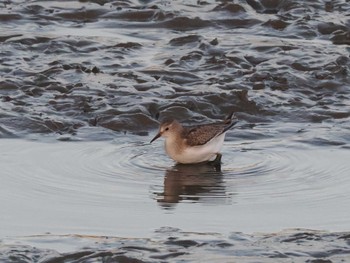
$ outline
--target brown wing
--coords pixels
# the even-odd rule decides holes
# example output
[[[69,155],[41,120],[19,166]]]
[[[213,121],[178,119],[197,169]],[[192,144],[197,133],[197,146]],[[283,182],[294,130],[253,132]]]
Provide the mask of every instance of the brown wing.
[[[183,136],[187,141],[187,144],[191,146],[197,146],[205,144],[213,138],[218,136],[225,132],[231,128],[237,123],[237,119],[234,114],[233,112],[223,121],[225,122],[211,124],[207,125],[200,125],[192,127],[184,127]]]
[[[226,129],[227,125],[223,124],[212,124],[210,125],[201,125],[193,127],[189,127],[184,130],[184,132],[183,137],[187,139],[187,144],[191,146],[203,145],[209,141],[213,138],[220,135],[221,134],[226,131]]]

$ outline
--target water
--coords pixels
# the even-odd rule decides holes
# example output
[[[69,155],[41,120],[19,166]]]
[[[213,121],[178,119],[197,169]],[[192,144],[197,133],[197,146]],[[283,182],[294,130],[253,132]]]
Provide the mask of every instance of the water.
[[[348,191],[350,180],[347,175],[347,150],[292,147],[282,147],[283,141],[275,142],[271,141],[227,143],[223,152],[225,161],[220,171],[209,165],[174,165],[164,155],[158,145],[151,146],[141,141],[132,142],[129,137],[126,142],[72,142],[50,143],[16,140],[2,140],[2,148],[5,153],[2,157],[4,163],[1,189],[2,207],[5,216],[2,220],[2,225],[9,225],[3,231],[5,235],[30,235],[47,232],[60,234],[67,233],[139,237],[149,234],[159,227],[168,226],[199,231],[227,233],[231,231],[254,232],[273,232],[281,229],[301,227],[342,231],[349,227],[347,208],[349,204]],[[299,214],[296,218],[291,215]]]
[[[209,165],[174,165],[163,153],[160,145],[150,145],[132,137],[127,139],[121,138],[113,142],[71,142],[55,143],[15,140],[2,140],[1,147],[6,154],[2,154],[2,159],[6,164],[2,169],[1,199],[5,201],[1,206],[4,215],[1,224],[9,226],[1,231],[6,235],[31,235],[48,232],[58,234],[68,233],[138,237],[146,236],[162,226],[171,226],[189,231],[229,233],[231,231],[241,231],[246,233],[261,232],[274,232],[282,229],[298,227],[337,231],[345,230],[349,227],[348,216],[349,195],[347,190],[350,184],[346,163],[348,150],[334,148],[320,149],[295,145],[283,147],[283,141],[278,142],[271,140],[257,142],[247,141],[226,143],[224,151],[224,162],[220,171]]]
[[[349,229],[349,203],[348,150],[337,147],[322,148],[296,143],[285,147],[283,140],[272,140],[228,142],[223,150],[224,162],[220,170],[208,165],[175,165],[164,156],[161,147],[143,142],[144,137],[119,138],[114,141],[70,142],[43,142],[13,139],[1,139],[2,159],[6,165],[2,166],[1,202],[1,220],[3,241],[2,252],[5,258],[10,255],[32,257],[58,258],[70,260],[80,255],[82,247],[85,256],[101,260],[106,257],[117,256],[122,251],[132,259],[137,250],[136,258],[178,258],[187,255],[187,239],[194,243],[195,250],[192,260],[203,257],[203,249],[215,249],[208,255],[215,256],[217,261],[232,259],[232,253],[242,260],[247,253],[249,258],[262,257],[254,248],[241,250],[236,248],[228,252],[227,247],[242,245],[241,239],[255,247],[263,239],[267,246],[274,246],[286,239],[292,239],[288,245],[293,250],[294,235],[305,233],[296,230],[278,233],[280,230],[297,228],[342,231],[329,241],[327,232],[314,232],[322,238],[310,245],[320,254],[324,247],[331,249],[331,243],[345,235],[345,230]],[[310,230],[302,230],[306,233],[300,239],[309,241]],[[169,243],[176,236],[184,244]],[[228,234],[233,232],[239,241],[232,241]],[[95,255],[96,251],[106,251],[107,255]],[[342,250],[346,257],[348,249],[345,244]],[[270,236],[255,233],[277,233]],[[30,247],[38,247],[44,250],[35,251]],[[181,252],[173,255],[174,247]],[[332,257],[332,253],[325,253],[326,257]],[[135,248],[123,248],[127,245]],[[144,250],[149,251],[145,257]]]
[[[346,1],[193,1],[27,1],[0,1],[0,200],[0,260],[6,262],[43,262],[79,260],[89,262],[140,260],[149,262],[178,261],[224,262],[235,260],[242,262],[284,262],[349,261],[349,206],[350,112],[349,5]],[[220,168],[204,165],[177,165],[165,155],[161,140],[149,145],[156,132],[159,118],[174,117],[186,124],[212,122],[225,117],[234,109],[240,122],[227,135],[223,152],[223,163]]]

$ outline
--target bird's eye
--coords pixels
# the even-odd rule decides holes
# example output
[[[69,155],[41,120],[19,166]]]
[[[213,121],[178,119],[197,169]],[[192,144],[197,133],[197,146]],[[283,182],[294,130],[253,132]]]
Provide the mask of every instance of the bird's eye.
[[[168,131],[169,129],[169,127],[167,127],[166,126],[165,131]]]

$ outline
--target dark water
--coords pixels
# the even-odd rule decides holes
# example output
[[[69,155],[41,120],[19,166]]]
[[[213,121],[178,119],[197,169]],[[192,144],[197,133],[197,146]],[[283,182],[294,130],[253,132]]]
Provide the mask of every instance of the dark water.
[[[174,261],[229,262],[294,262],[344,262],[349,261],[349,231],[350,143],[350,4],[347,0],[323,1],[256,0],[236,1],[16,1],[0,1],[0,196],[2,201],[0,205],[0,260],[7,262],[132,262],[132,258],[148,262]],[[165,155],[160,142],[149,145],[149,140],[155,135],[159,118],[172,116],[185,123],[205,123],[224,118],[233,109],[240,120],[236,128],[227,134],[227,141],[223,150],[223,164],[220,170],[205,166],[177,166]]]
[[[106,237],[102,236],[78,236],[74,235],[56,236],[32,236],[14,240],[5,240],[9,244],[0,246],[0,259],[9,262],[118,262],[242,262],[311,262],[315,263],[334,262],[348,262],[350,254],[349,243],[350,233],[330,233],[306,230],[293,230],[271,234],[263,234],[249,235],[237,232],[224,236],[218,234],[185,232],[172,228],[162,228],[156,230],[152,238],[148,239]],[[53,247],[58,247],[62,252],[57,252]],[[71,252],[72,246],[77,250]]]
[[[221,118],[234,109],[244,125],[250,125],[243,133],[251,136],[253,124],[280,121],[286,122],[323,123],[337,126],[338,135],[325,140],[331,143],[347,144],[349,140],[347,125],[350,115],[349,104],[349,13],[350,5],[345,1],[251,1],[227,1],[14,1],[1,1],[1,16],[1,132],[2,136],[56,133],[89,137],[96,133],[96,140],[104,135],[110,138],[114,136],[112,131],[145,135],[157,125],[155,120],[158,115],[175,115],[182,120],[202,122]],[[265,131],[259,136],[268,136]],[[338,130],[344,128],[344,133]]]

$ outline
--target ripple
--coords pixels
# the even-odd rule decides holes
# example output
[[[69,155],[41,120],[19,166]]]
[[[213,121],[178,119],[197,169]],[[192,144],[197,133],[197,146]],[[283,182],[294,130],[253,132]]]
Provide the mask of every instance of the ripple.
[[[118,137],[113,141],[48,143],[13,139],[4,139],[0,141],[2,150],[0,168],[2,173],[1,198],[3,202],[0,208],[7,216],[7,224],[22,224],[37,225],[40,230],[47,222],[46,217],[55,216],[50,229],[56,230],[60,228],[62,220],[69,229],[76,229],[77,220],[81,220],[83,228],[112,230],[115,223],[124,229],[134,226],[142,214],[146,224],[155,227],[162,227],[169,216],[183,227],[195,227],[195,221],[200,219],[207,210],[214,214],[229,210],[225,216],[212,223],[213,216],[209,216],[200,226],[207,230],[229,231],[232,226],[248,230],[255,229],[260,230],[307,226],[314,224],[326,227],[343,229],[349,226],[346,220],[350,182],[347,171],[348,150],[334,147],[330,149],[307,147],[303,144],[293,144],[278,140],[267,139],[253,142],[249,141],[240,142],[230,141],[226,143],[223,152],[223,163],[221,167],[200,164],[196,165],[177,165],[165,155],[161,141],[150,145],[143,137],[132,136],[128,137]],[[41,210],[44,217],[35,222],[23,215]],[[248,222],[251,217],[259,217],[265,220],[257,224]],[[286,217],[289,213],[301,216],[293,221]],[[185,220],[184,213],[191,217],[194,221]],[[91,220],[84,217],[85,213],[92,215]],[[141,231],[139,225],[132,231]],[[288,208],[287,214],[282,213]],[[311,217],[310,210],[314,213]]]
[[[349,114],[350,110],[349,76],[350,62],[348,54],[349,35],[348,16],[350,8],[348,0],[330,1],[282,1],[276,0],[238,1],[235,5],[227,1],[198,1],[195,5],[184,1],[111,1],[103,0],[81,1],[29,1],[18,0],[1,3],[0,98],[0,138],[28,137],[43,141],[59,137],[60,143],[0,139],[0,212],[0,235],[35,234],[47,232],[118,235],[133,236],[164,226],[203,232],[254,231],[276,231],[288,227],[304,227],[345,230],[349,228]],[[173,116],[187,124],[217,121],[234,109],[242,125],[229,135],[224,149],[221,170],[206,165],[178,166],[165,155],[161,141],[150,145],[148,135],[156,129],[158,117]]]
[[[102,1],[70,1],[69,7],[60,1],[29,1],[8,2],[4,5],[0,20],[4,22],[4,29],[0,37],[2,45],[0,74],[3,78],[0,110],[11,113],[11,117],[2,115],[2,129],[14,131],[14,135],[23,136],[34,133],[43,134],[68,134],[73,136],[85,129],[92,131],[108,129],[113,131],[146,134],[154,128],[156,115],[175,106],[185,107],[189,112],[176,113],[179,119],[216,120],[233,109],[241,114],[241,120],[259,123],[258,119],[274,121],[285,117],[290,121],[317,123],[349,118],[349,93],[346,85],[349,68],[346,45],[329,45],[330,40],[337,44],[345,44],[349,42],[345,15],[349,8],[346,0],[325,6],[323,2],[311,3],[297,1],[293,4],[276,1],[252,1],[238,4],[209,2],[204,4],[190,5],[174,1],[168,4],[158,1],[111,3]],[[334,138],[334,143],[343,143]],[[7,136],[0,131],[1,138]]]
[[[191,262],[195,258],[200,261],[205,261],[209,258],[215,258],[215,262],[229,262],[233,259],[244,262],[262,262],[269,262],[277,260],[281,262],[289,261],[306,262],[331,262],[335,261],[346,262],[349,256],[349,232],[334,233],[301,229],[296,229],[268,234],[258,234],[250,235],[239,232],[231,233],[228,237],[219,233],[195,232],[186,232],[176,228],[164,227],[155,231],[150,238],[126,238],[110,236],[78,235],[38,235],[16,238],[1,239],[0,260],[7,263],[8,259],[31,263],[34,259],[39,262],[69,262],[73,261],[96,262],[107,262],[112,259],[117,262],[140,262],[179,261]]]
[[[90,142],[66,142],[58,144],[24,141],[18,144],[9,144],[4,147],[4,151],[9,152],[7,157],[14,164],[4,168],[8,182],[12,184],[14,188],[23,188],[16,193],[27,198],[46,197],[50,196],[55,197],[60,196],[61,201],[70,202],[74,199],[79,203],[94,203],[98,205],[106,205],[106,201],[123,198],[129,198],[134,201],[146,198],[140,194],[140,187],[147,189],[147,185],[161,183],[164,172],[172,163],[163,153],[161,147],[151,147],[148,143],[140,142],[121,142],[117,140],[112,143]],[[15,160],[21,160],[21,165],[17,167]],[[152,156],[151,151],[159,155],[159,157]],[[15,171],[16,176],[11,176],[11,170]]]
[[[71,142],[55,144],[47,143],[33,143],[26,141],[19,144],[9,145],[3,149],[9,154],[4,157],[13,160],[12,154],[16,153],[16,159],[21,160],[22,166],[16,167],[16,161],[12,161],[12,166],[3,167],[5,174],[11,175],[11,169],[16,172],[17,176],[7,177],[8,182],[24,188],[18,192],[27,196],[31,193],[24,189],[34,189],[31,194],[44,196],[50,195],[55,196],[62,193],[66,196],[82,194],[90,197],[86,200],[79,200],[83,202],[91,201],[96,197],[104,198],[111,197],[121,197],[119,193],[135,193],[129,197],[135,199],[141,186],[145,188],[152,186],[163,191],[165,186],[172,188],[188,188],[178,194],[183,201],[191,197],[205,194],[212,197],[225,197],[230,194],[230,187],[232,195],[239,188],[240,194],[248,198],[254,198],[258,199],[294,196],[299,195],[300,201],[304,200],[306,194],[313,198],[317,195],[321,198],[330,198],[335,194],[340,194],[331,189],[339,189],[339,182],[348,183],[345,177],[342,177],[346,170],[346,160],[349,154],[346,150],[333,150],[298,148],[293,147],[283,148],[267,146],[274,143],[266,141],[262,143],[246,144],[227,143],[223,153],[223,164],[220,170],[208,165],[183,166],[174,164],[166,155],[161,143],[151,145],[141,141],[125,142],[121,143],[119,139],[112,143],[90,142]],[[226,191],[214,191],[217,187],[221,188],[224,183]],[[173,182],[169,187],[167,180]],[[195,190],[188,190],[191,185]],[[139,196],[140,200],[145,197]],[[119,194],[114,191],[118,190]]]
[[[244,151],[236,152],[232,163],[225,163],[223,171],[225,175],[225,180],[228,185],[234,185],[236,189],[238,186],[247,198],[253,198],[260,201],[264,200],[268,202],[275,198],[290,199],[290,201],[297,202],[304,202],[308,199],[320,203],[322,199],[339,198],[343,195],[345,190],[339,182],[347,184],[350,182],[344,176],[346,169],[346,159],[350,156],[348,152],[336,149],[331,150],[321,149],[311,149],[301,146],[295,147],[291,146],[270,148],[270,146],[262,145],[261,149],[257,150],[259,143],[254,143],[254,147],[250,150],[246,147]],[[234,147],[236,148],[241,145],[230,144],[226,148],[226,153],[228,148]]]

